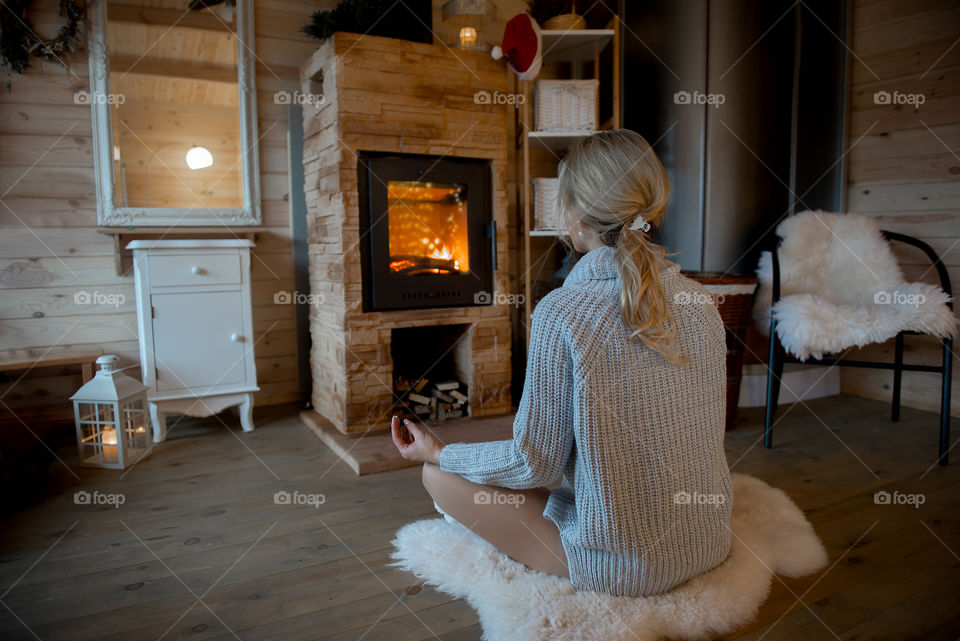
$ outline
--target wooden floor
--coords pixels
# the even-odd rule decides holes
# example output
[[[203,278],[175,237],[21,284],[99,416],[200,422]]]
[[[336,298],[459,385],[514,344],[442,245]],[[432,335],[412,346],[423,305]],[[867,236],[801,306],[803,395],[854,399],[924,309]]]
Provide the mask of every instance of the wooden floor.
[[[127,473],[82,469],[76,478],[59,463],[48,469],[49,496],[4,519],[0,559],[0,639],[214,639],[271,640],[322,639],[351,641],[476,640],[481,635],[474,611],[388,566],[391,536],[402,524],[434,514],[414,468],[358,477],[335,458],[290,410],[259,414],[257,431],[246,435],[228,418],[178,425],[153,454]],[[728,460],[735,471],[755,475],[787,491],[810,517],[829,550],[831,566],[819,575],[798,580],[776,580],[755,621],[726,639],[777,641],[933,639],[955,641],[960,635],[960,492],[960,447],[950,468],[934,467],[936,416],[907,409],[900,424],[890,424],[886,404],[850,397],[833,397],[782,409],[773,451],[760,447],[760,411],[745,412],[727,439]],[[77,491],[123,494],[121,506],[74,504]],[[921,506],[876,504],[873,494],[879,490],[924,497]],[[319,507],[275,503],[276,492],[324,495]]]

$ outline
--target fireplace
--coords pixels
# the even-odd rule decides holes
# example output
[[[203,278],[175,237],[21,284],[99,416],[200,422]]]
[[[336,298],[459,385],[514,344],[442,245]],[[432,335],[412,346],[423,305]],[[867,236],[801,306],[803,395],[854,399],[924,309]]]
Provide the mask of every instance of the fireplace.
[[[304,174],[311,293],[323,295],[323,303],[310,309],[312,400],[315,413],[341,434],[358,435],[387,429],[398,404],[406,403],[425,422],[430,415],[480,417],[511,411],[511,306],[499,303],[497,293],[510,292],[508,236],[508,118],[514,114],[506,105],[476,101],[477,90],[507,92],[509,78],[502,64],[479,52],[338,32],[301,65],[302,92],[323,95],[322,104],[304,107]]]
[[[361,153],[358,158],[358,190],[360,215],[361,249],[364,312],[421,308],[451,307],[489,303],[489,297],[495,265],[495,224],[492,219],[490,161],[481,159],[446,158],[422,155]]]

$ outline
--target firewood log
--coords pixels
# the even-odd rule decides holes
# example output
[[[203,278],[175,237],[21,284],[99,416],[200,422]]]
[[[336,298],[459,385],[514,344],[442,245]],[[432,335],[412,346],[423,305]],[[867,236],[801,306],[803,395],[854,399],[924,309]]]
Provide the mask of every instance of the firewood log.
[[[434,388],[431,392],[433,396],[446,403],[451,403],[455,402],[454,397],[438,389]]]

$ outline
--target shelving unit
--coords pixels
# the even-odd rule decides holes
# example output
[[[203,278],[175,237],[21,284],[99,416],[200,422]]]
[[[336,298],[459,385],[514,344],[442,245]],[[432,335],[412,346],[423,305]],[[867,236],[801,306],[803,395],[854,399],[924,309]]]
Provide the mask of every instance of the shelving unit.
[[[533,276],[531,266],[535,263],[531,253],[531,238],[546,237],[558,238],[566,233],[558,230],[533,230],[531,152],[545,149],[557,157],[577,140],[594,132],[581,130],[571,131],[532,131],[532,82],[520,82],[521,90],[525,98],[521,111],[519,143],[521,150],[523,187],[520,191],[524,234],[524,313],[527,344],[529,344],[530,319],[535,302],[533,298]],[[600,125],[600,129],[619,128],[619,23],[615,18],[608,29],[542,31],[543,63],[572,63],[571,67],[579,66],[581,74],[592,64],[592,78],[600,78],[600,56],[606,47],[612,45],[612,117]],[[596,106],[599,113],[599,98]]]
[[[616,26],[611,29],[589,30],[542,30],[543,63],[564,62],[587,62],[597,59],[602,51],[615,35]]]
[[[565,132],[561,131],[531,131],[526,134],[531,145],[543,149],[563,151],[579,138],[590,135],[592,132],[582,130]]]

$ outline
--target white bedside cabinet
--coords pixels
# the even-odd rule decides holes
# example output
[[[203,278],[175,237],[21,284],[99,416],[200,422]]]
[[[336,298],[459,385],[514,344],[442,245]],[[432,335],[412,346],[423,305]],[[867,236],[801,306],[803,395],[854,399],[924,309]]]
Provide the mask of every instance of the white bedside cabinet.
[[[230,406],[238,406],[243,431],[252,431],[253,392],[258,391],[254,358],[250,285],[250,248],[254,244],[248,240],[158,240],[129,242],[126,247],[133,250],[135,274],[142,381],[148,388],[148,401],[156,443],[166,438],[166,412],[208,417]]]

